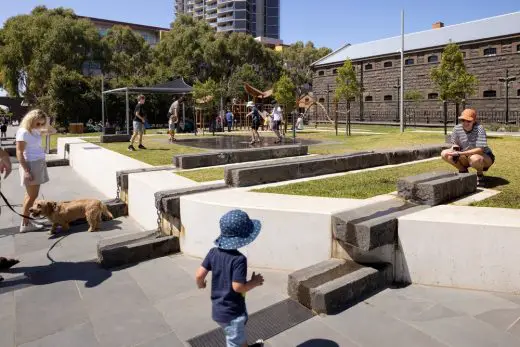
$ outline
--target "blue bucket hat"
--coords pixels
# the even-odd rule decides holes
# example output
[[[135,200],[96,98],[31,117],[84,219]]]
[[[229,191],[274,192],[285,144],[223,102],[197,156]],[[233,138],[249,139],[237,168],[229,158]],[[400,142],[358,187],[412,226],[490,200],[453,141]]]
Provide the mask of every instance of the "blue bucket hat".
[[[257,220],[251,220],[246,212],[239,210],[232,210],[224,215],[220,220],[221,235],[215,240],[215,245],[221,249],[230,250],[238,249],[243,247],[254,241],[259,234],[261,229],[261,222]]]

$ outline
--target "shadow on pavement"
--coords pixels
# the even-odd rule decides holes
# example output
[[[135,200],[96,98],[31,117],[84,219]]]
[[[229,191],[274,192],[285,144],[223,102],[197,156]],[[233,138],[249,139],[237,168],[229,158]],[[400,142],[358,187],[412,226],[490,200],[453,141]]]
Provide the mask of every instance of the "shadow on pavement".
[[[312,339],[297,345],[297,347],[339,347],[339,344],[331,340],[325,339]]]

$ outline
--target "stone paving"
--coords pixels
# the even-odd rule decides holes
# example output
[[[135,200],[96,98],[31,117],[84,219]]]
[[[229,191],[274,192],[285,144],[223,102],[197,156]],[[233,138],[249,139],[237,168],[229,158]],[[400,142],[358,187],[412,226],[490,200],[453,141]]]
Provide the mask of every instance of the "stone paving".
[[[137,346],[141,347],[186,346],[185,340],[217,327],[211,320],[209,290],[196,290],[193,276],[201,260],[181,255],[160,258],[133,266],[111,271],[101,269],[94,261],[97,241],[104,238],[142,231],[130,217],[103,223],[103,231],[96,233],[86,233],[86,225],[74,227],[70,235],[50,237],[45,232],[17,234],[19,219],[3,206],[0,218],[0,255],[20,257],[21,262],[8,273],[1,274],[7,279],[0,286],[0,346],[48,347],[61,346],[89,347],[104,346],[116,347]],[[343,347],[416,346],[520,346],[520,296],[413,285],[405,288],[385,290],[338,315],[328,316],[317,316],[267,341],[268,346]],[[58,200],[85,197],[106,198],[94,188],[81,181],[70,167],[50,168],[51,183],[43,186],[41,197]],[[252,313],[286,298],[287,272],[260,270],[264,275],[266,280],[264,287],[255,289],[247,295],[248,311]],[[20,204],[23,195],[16,169],[13,175],[2,184],[2,190],[14,204]]]

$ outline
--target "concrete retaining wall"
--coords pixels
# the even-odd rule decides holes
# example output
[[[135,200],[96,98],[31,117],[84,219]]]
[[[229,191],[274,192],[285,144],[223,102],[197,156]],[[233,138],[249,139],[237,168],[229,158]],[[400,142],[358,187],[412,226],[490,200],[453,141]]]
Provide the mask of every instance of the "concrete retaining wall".
[[[428,285],[434,285],[515,293],[520,293],[520,272],[517,267],[520,262],[520,253],[517,248],[520,243],[520,210],[452,206],[446,205],[432,208],[399,218],[399,237],[401,249],[398,258],[402,265],[397,267],[397,277],[404,281]]]
[[[58,138],[58,156],[69,158],[70,166],[85,180],[97,188],[108,197],[115,197],[117,189],[116,178],[116,172],[122,170],[142,168],[152,166],[139,161],[109,150],[94,144],[86,142],[78,138]],[[69,152],[66,156],[65,149],[65,143],[69,143]]]
[[[226,151],[195,154],[180,155],[173,158],[173,162],[176,167],[184,169],[189,169],[238,163],[274,159],[286,157],[301,156],[308,154],[308,146],[298,145],[289,145],[285,146],[281,146],[261,148],[256,148],[232,150]]]

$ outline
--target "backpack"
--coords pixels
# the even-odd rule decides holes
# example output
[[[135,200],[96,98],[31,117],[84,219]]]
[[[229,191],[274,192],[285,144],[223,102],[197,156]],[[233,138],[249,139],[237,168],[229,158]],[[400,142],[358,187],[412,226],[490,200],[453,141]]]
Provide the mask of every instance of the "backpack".
[[[260,114],[257,108],[256,107],[254,108],[253,109],[252,121],[256,122],[260,122]]]

